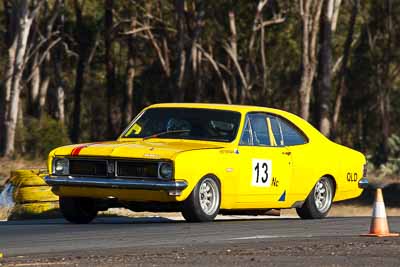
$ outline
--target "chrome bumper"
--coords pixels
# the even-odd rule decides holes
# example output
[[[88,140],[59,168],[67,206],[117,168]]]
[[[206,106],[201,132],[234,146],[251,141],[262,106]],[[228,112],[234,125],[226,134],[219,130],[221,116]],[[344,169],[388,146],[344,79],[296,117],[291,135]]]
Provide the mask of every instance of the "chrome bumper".
[[[367,189],[369,186],[369,182],[367,178],[361,178],[363,179],[359,180],[358,185],[359,188],[363,189]]]
[[[176,191],[180,191],[184,190],[187,186],[187,182],[183,181],[150,181],[130,179],[104,178],[106,177],[95,178],[81,177],[73,177],[51,176],[46,176],[45,181],[48,185],[53,186],[68,186],[91,187],[107,188],[118,189],[127,189],[150,190],[155,190]]]

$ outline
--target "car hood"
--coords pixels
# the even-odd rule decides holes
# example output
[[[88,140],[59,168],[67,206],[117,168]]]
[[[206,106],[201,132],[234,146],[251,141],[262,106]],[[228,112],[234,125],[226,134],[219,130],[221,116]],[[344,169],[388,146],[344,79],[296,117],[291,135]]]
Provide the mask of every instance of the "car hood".
[[[173,142],[159,141],[141,140],[139,141],[120,141],[100,142],[80,144],[61,147],[55,150],[54,151],[54,156],[58,156],[101,157],[118,157],[131,158],[172,159],[179,153],[187,151],[203,149],[213,149],[224,148],[220,145],[183,141],[171,141]]]

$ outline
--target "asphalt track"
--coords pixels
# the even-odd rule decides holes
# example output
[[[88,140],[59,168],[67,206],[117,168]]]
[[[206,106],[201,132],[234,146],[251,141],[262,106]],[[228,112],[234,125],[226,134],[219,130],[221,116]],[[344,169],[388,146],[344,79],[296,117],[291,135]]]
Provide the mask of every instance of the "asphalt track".
[[[74,264],[81,265],[216,265],[242,266],[247,265],[303,265],[344,266],[348,265],[377,266],[400,266],[400,238],[375,238],[359,237],[359,234],[368,232],[370,221],[368,217],[328,218],[321,220],[302,220],[295,218],[241,219],[223,219],[210,223],[189,223],[163,218],[140,218],[102,217],[87,225],[72,225],[61,219],[51,220],[20,221],[0,222],[0,252],[4,253],[3,265],[25,266],[36,262],[40,265]],[[389,221],[392,232],[400,232],[400,217],[390,217]]]

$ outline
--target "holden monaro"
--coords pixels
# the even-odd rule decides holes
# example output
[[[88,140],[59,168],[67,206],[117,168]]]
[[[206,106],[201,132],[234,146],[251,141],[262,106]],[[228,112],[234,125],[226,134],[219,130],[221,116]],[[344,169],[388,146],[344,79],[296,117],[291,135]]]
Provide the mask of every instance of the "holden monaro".
[[[157,104],[144,109],[130,124],[116,141],[98,142],[65,146],[50,151],[48,163],[49,173],[45,180],[59,197],[61,211],[67,220],[74,223],[88,223],[94,219],[98,212],[113,207],[123,207],[136,211],[163,211],[182,212],[183,217],[190,222],[212,221],[218,214],[238,214],[253,215],[266,214],[272,210],[295,208],[300,217],[306,219],[322,218],[327,215],[333,202],[358,197],[362,191],[358,186],[367,183],[365,176],[365,157],[359,152],[332,142],[304,120],[293,114],[280,110],[262,107],[215,104]]]

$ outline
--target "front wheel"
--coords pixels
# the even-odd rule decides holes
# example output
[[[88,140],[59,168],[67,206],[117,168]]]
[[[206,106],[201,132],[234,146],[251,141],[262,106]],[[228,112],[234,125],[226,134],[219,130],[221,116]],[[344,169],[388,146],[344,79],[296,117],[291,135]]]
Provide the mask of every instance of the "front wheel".
[[[298,215],[303,219],[320,219],[326,217],[332,205],[334,193],[334,187],[333,183],[331,179],[327,177],[322,177],[316,184],[313,189],[310,193],[302,207],[296,209]]]
[[[66,220],[72,223],[81,224],[86,224],[91,222],[97,215],[98,211],[96,207],[94,199],[86,198],[62,197],[59,198],[60,208],[61,212]]]
[[[221,199],[220,188],[220,182],[213,176],[209,175],[202,178],[193,190],[189,196],[184,202],[182,214],[186,221],[191,222],[201,222],[212,221],[217,215],[219,211]]]

